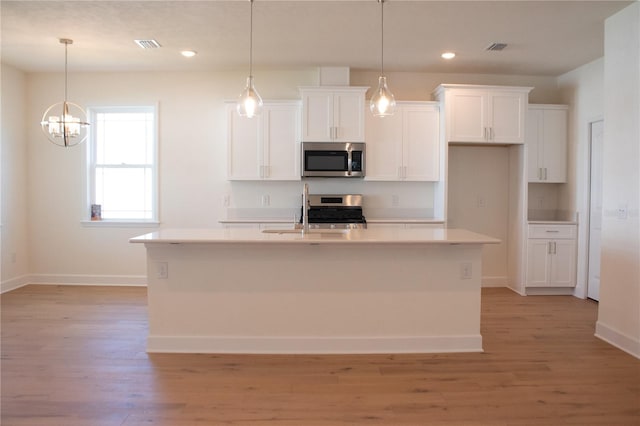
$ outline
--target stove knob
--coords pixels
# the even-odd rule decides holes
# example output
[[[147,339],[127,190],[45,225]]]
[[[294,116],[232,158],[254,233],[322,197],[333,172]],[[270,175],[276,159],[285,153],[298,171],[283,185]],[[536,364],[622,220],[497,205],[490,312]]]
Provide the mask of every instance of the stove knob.
[[[335,229],[335,224],[331,224],[330,227],[331,229]]]

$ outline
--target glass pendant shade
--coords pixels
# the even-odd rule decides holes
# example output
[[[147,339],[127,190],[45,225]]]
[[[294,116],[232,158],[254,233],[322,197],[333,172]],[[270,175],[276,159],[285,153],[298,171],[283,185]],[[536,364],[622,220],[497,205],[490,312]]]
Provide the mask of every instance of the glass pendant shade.
[[[370,110],[374,116],[383,117],[393,115],[396,108],[396,102],[394,97],[387,85],[386,77],[384,74],[384,0],[378,0],[381,6],[381,69],[378,86],[376,90],[372,95],[370,102]]]
[[[247,84],[238,101],[237,106],[237,111],[240,116],[244,116],[251,118],[261,113],[263,102],[253,83],[253,77],[249,76],[247,79]]]
[[[80,106],[74,103],[64,101],[55,104],[48,108],[43,115],[41,125],[42,129],[49,141],[59,146],[65,147],[69,147],[77,145],[83,142],[87,137],[89,124],[87,121],[85,112]]]
[[[247,118],[251,118],[261,113],[263,104],[262,98],[260,96],[254,86],[253,80],[252,69],[253,62],[252,58],[253,44],[253,0],[249,0],[250,4],[250,30],[249,39],[250,43],[249,56],[249,76],[245,88],[239,98],[237,105],[237,111],[240,116],[246,116]]]
[[[396,102],[394,96],[388,88],[385,76],[379,76],[379,84],[370,101],[370,111],[374,114],[372,115],[383,117],[393,115],[396,108]]]

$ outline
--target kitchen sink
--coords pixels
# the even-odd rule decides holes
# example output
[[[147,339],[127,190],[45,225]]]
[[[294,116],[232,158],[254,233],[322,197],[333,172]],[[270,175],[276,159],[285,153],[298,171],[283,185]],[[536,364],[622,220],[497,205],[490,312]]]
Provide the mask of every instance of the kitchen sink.
[[[311,229],[304,231],[304,233],[302,229],[294,229],[288,228],[290,229],[266,229],[262,230],[262,233],[285,234],[304,234],[302,233],[311,234],[346,234],[350,232],[350,229]]]

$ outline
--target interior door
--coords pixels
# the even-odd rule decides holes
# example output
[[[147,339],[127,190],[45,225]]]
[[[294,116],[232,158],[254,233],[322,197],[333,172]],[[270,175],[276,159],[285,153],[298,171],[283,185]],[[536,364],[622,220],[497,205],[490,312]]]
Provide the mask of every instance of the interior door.
[[[588,267],[587,296],[592,299],[599,300],[600,280],[601,235],[602,215],[602,164],[603,142],[603,120],[591,123],[590,140],[590,198]]]

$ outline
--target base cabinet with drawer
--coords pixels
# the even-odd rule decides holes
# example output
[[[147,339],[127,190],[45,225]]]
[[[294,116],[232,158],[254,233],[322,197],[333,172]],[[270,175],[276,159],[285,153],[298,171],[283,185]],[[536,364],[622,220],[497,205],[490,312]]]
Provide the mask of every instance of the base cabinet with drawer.
[[[562,225],[529,225],[529,232],[527,244],[527,254],[526,287],[576,287],[576,234],[577,228],[575,224]]]

